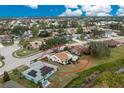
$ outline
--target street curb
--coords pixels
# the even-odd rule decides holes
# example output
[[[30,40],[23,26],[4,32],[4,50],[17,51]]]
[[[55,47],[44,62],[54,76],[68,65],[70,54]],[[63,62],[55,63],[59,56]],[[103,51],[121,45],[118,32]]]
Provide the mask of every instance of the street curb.
[[[12,53],[12,56],[16,58],[26,58],[35,55],[41,52],[41,51],[39,51],[35,53],[26,56],[18,56],[16,53],[18,51],[17,49],[16,51]],[[20,49],[19,49],[20,50]]]

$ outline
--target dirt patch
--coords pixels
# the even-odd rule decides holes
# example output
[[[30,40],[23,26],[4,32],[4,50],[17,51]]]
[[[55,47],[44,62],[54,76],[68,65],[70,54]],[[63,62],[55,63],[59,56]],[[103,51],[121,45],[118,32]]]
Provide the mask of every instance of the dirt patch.
[[[70,71],[66,71],[60,72],[63,76],[63,74],[68,74],[80,72],[87,68],[92,66],[92,63],[90,59],[82,59],[84,60],[79,60],[79,63],[77,64],[72,64],[68,65],[68,69],[70,69]]]

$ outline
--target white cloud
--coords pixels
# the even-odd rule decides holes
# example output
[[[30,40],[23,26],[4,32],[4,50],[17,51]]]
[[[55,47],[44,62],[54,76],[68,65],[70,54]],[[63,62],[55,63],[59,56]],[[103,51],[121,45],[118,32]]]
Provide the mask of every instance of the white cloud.
[[[77,5],[65,5],[66,9],[65,12],[64,12],[58,16],[81,16],[82,14],[81,8],[80,10]],[[73,11],[72,10],[72,9],[77,9]]]
[[[82,11],[79,9],[78,9],[74,11],[73,11],[70,9],[66,9],[66,11],[58,16],[81,16],[82,15]]]
[[[110,14],[109,14],[112,10],[111,6],[109,5],[103,5],[105,6],[101,5],[83,5],[82,7],[82,11],[86,12],[86,15],[89,16],[110,16]]]
[[[76,5],[68,5],[64,6],[68,9],[71,8],[78,8],[78,6]]]
[[[124,16],[124,6],[120,5],[119,7],[120,7],[117,12],[116,14],[119,16]]]
[[[29,7],[33,9],[37,9],[38,7],[38,5],[26,5]]]

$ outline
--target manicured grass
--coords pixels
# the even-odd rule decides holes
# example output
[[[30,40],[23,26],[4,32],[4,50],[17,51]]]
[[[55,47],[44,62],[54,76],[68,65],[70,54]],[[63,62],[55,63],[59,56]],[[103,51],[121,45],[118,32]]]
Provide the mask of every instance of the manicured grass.
[[[14,44],[14,42],[7,42],[9,43],[6,42],[1,44],[4,46],[10,46]]]
[[[25,49],[21,49],[16,51],[13,53],[13,56],[18,57],[26,57],[40,52],[40,50],[38,49],[29,50]]]

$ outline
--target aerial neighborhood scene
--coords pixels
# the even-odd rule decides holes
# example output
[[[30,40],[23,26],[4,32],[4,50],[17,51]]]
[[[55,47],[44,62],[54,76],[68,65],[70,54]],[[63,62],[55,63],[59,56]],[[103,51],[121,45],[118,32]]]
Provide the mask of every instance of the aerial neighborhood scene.
[[[57,17],[45,16],[46,17],[41,16],[25,17],[15,17],[11,15],[8,17],[1,17],[0,20],[0,88],[119,88],[124,88],[124,17],[122,16],[76,16],[75,9],[71,15],[73,16],[67,16],[67,13]],[[123,9],[123,15],[124,13],[124,7]],[[114,5],[110,7],[115,7]],[[25,6],[23,7],[30,8]]]

